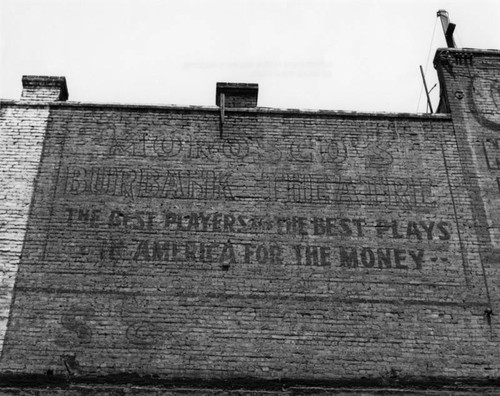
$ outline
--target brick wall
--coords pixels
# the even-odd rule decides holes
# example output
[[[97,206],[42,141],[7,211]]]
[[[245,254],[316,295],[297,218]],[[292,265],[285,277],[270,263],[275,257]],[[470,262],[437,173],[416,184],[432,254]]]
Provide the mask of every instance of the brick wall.
[[[48,106],[14,106],[2,103],[0,107],[0,264],[1,271],[0,282],[0,341],[0,351],[3,344],[12,298],[13,289],[16,275],[21,256],[30,206],[33,196],[33,187],[40,161],[43,142],[49,113]]]
[[[123,106],[52,103],[32,206],[0,366],[4,372],[73,375],[153,374],[164,377],[332,380],[364,378],[484,378],[498,376],[499,365],[496,320],[484,312],[494,308],[494,265],[485,266],[487,210],[477,200],[482,190],[470,161],[472,150],[465,144],[469,131],[468,121],[446,115],[364,114],[342,112],[225,108],[222,136],[219,109],[211,108]],[[20,104],[8,104],[10,111],[18,111]]]
[[[500,217],[498,209],[500,204],[500,162],[499,158],[500,104],[500,84],[498,79],[500,71],[500,51],[464,50],[441,50],[436,54],[435,62],[441,81],[446,93],[444,100],[453,115],[453,123],[456,134],[464,176],[469,188],[469,194],[473,203],[472,207],[475,220],[475,227],[480,243],[481,262],[487,279],[485,287],[489,294],[493,311],[498,313],[500,306],[499,272],[500,256]]]

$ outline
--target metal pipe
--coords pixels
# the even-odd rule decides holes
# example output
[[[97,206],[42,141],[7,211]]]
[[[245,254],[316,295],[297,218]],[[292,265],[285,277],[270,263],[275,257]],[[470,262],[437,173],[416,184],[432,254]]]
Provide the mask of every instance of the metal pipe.
[[[445,10],[440,10],[437,12],[437,16],[440,17],[441,22],[446,41],[449,48],[456,48],[456,46],[455,42],[453,38],[453,33],[455,29],[456,25],[452,23],[450,23],[449,16],[448,12]]]
[[[425,77],[423,69],[421,65],[420,64],[420,69],[423,81],[424,87],[426,93],[428,106],[429,106],[430,112],[432,115],[433,111],[432,105],[431,103],[430,96],[428,91]]]

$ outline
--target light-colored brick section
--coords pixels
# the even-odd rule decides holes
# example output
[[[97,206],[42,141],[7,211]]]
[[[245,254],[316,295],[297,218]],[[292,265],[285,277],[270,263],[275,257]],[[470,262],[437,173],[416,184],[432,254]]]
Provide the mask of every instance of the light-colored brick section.
[[[39,167],[49,112],[48,106],[19,106],[5,105],[0,102],[0,352],[2,347],[9,316],[10,305],[12,300],[14,284],[21,256],[30,207],[33,197],[33,191],[35,180]]]

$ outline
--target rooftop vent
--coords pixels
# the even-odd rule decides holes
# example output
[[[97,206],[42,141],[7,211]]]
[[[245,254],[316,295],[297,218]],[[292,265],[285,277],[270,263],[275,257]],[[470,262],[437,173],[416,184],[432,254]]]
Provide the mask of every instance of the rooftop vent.
[[[218,82],[216,86],[216,105],[221,107],[232,108],[252,108],[257,107],[258,89],[258,84],[248,83],[236,83]]]
[[[42,102],[49,101],[66,101],[68,98],[68,92],[65,77],[43,76],[22,76],[22,82],[23,88],[21,96],[21,100],[26,101],[38,101]]]

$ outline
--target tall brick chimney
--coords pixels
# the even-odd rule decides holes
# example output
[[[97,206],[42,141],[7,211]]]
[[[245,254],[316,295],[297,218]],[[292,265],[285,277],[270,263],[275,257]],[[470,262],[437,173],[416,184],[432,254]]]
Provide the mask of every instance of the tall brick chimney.
[[[42,102],[51,101],[66,101],[68,98],[68,92],[65,77],[45,76],[22,76],[22,82],[23,88],[21,96],[21,101],[38,101]]]

